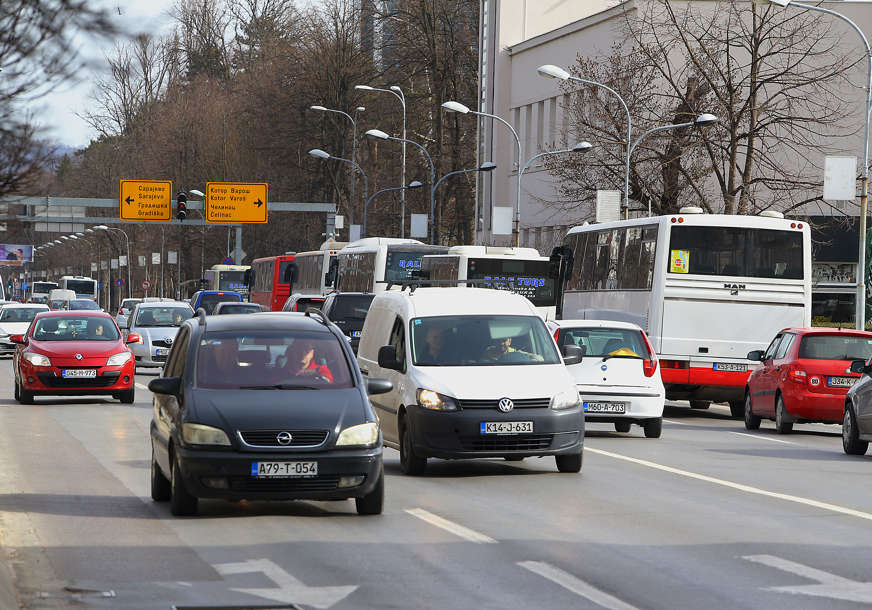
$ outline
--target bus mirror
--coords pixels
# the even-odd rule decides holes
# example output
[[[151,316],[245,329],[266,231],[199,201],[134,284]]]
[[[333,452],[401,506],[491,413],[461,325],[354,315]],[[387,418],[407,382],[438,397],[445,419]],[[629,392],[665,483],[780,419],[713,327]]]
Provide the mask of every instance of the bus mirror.
[[[325,275],[325,287],[334,287],[337,279],[339,262],[337,258],[332,258],[330,261],[328,271]]]
[[[244,282],[247,287],[249,287],[249,292],[253,282],[254,276],[254,272],[253,268],[250,268],[244,271]]]
[[[282,278],[284,283],[294,284],[297,280],[298,276],[298,266],[292,262],[287,267],[285,270],[284,277]]]

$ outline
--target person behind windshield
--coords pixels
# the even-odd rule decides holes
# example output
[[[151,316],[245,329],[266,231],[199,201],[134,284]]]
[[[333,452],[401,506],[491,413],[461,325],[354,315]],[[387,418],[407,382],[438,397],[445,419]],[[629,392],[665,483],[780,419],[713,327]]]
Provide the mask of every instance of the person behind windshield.
[[[421,364],[438,364],[446,359],[446,345],[447,341],[445,329],[437,327],[428,328],[424,337],[424,348],[418,359]]]
[[[206,346],[203,354],[205,366],[199,367],[200,375],[207,378],[207,383],[219,386],[232,386],[244,384],[246,380],[246,370],[239,366],[237,341],[232,339],[211,340]]]
[[[511,347],[512,337],[506,337],[501,339],[497,339],[485,350],[485,357],[491,360],[497,361],[510,359],[512,354],[516,354],[527,358],[531,360],[542,361],[544,360],[542,356]]]
[[[90,339],[98,340],[104,337],[104,326],[100,320],[88,320],[88,335]]]
[[[315,345],[310,341],[299,339],[286,349],[286,355],[287,361],[284,372],[297,377],[308,376],[317,377],[321,377],[325,379],[330,383],[334,383],[334,379],[331,371],[326,365],[321,364],[317,364],[315,357]]]
[[[184,319],[183,315],[181,311],[176,310],[173,316],[173,325],[176,326],[180,326],[184,320]]]

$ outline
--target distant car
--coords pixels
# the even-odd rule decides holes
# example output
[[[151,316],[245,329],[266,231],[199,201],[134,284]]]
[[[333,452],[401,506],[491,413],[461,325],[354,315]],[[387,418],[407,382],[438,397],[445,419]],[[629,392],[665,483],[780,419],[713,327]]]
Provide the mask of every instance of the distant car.
[[[197,292],[192,296],[190,306],[196,311],[201,308],[205,311],[207,315],[212,315],[217,304],[223,302],[242,302],[242,296],[240,293],[231,291],[217,291],[203,290]]]
[[[68,310],[70,301],[67,299],[49,299],[48,305],[50,310],[54,311],[61,310]]]
[[[89,299],[73,299],[68,302],[67,310],[87,310],[100,311],[102,310],[98,304],[94,301]]]
[[[581,399],[586,423],[613,423],[617,432],[629,432],[632,423],[642,427],[647,438],[660,438],[662,429],[662,418],[665,401],[665,389],[660,375],[657,357],[644,331],[635,324],[622,322],[590,320],[560,320],[547,323],[559,346],[574,345],[581,349],[583,356],[579,363],[566,366],[575,381]]]
[[[130,314],[132,312],[136,305],[143,301],[143,299],[131,298],[121,300],[118,312],[115,317],[115,320],[119,327],[123,329],[127,327],[127,321]]]
[[[193,316],[194,312],[189,305],[181,302],[144,302],[137,305],[128,320],[128,332],[137,334],[138,341],[130,343],[137,365],[144,367],[162,367],[166,360],[180,325],[186,320]]]
[[[778,333],[766,350],[756,350],[748,353],[748,359],[762,363],[749,377],[745,394],[745,427],[750,430],[758,429],[762,419],[773,419],[778,434],[786,434],[792,431],[794,423],[820,422],[825,423],[841,423],[845,416],[846,394],[861,376],[850,369],[854,360],[868,360],[872,355],[872,332],[819,328],[787,328]]]
[[[16,344],[11,341],[10,336],[24,334],[37,313],[49,310],[47,305],[33,304],[24,305],[14,304],[7,304],[0,309],[0,354],[6,355],[13,354],[16,348]]]
[[[307,308],[312,307],[320,309],[324,304],[326,297],[320,295],[304,294],[297,293],[288,297],[282,308],[282,312],[304,312]]]
[[[263,310],[262,306],[256,303],[244,302],[222,302],[217,304],[212,315],[242,314],[246,314],[262,312]]]
[[[862,375],[860,379],[852,386],[845,397],[843,412],[842,433],[843,452],[850,455],[863,455],[867,452],[869,444],[872,439],[872,376],[872,359],[857,359],[850,364],[850,372]]]
[[[364,379],[339,329],[316,314],[311,316],[258,313],[244,316],[203,316],[183,323],[162,376],[148,383],[154,395],[154,414],[151,424],[151,499],[169,502],[172,515],[196,514],[200,498],[264,500],[340,500],[354,497],[358,514],[380,514],[383,508],[384,479],[380,425],[367,396],[391,391],[392,385],[384,379]]]
[[[320,308],[328,317],[350,340],[352,351],[357,354],[361,333],[368,310],[375,295],[371,293],[347,292],[335,292],[328,295]]]

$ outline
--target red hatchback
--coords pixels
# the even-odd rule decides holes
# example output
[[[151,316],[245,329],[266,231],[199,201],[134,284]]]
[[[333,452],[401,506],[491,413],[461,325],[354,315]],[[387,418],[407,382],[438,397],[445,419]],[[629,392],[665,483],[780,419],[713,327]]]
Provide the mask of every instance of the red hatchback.
[[[780,332],[765,351],[758,350],[748,353],[748,359],[763,362],[749,377],[745,395],[745,427],[750,430],[758,429],[762,418],[775,420],[777,433],[784,434],[791,432],[794,423],[842,423],[844,411],[845,396],[852,385],[862,376],[849,370],[852,360],[868,360],[872,355],[872,332],[826,328],[789,328]]]
[[[126,344],[140,339],[135,333],[123,340],[116,324],[110,315],[101,311],[46,311],[37,314],[25,335],[12,335],[9,340],[18,345],[14,357],[15,399],[24,404],[32,404],[36,395],[56,395],[71,396],[105,394],[119,399],[126,404],[134,403],[134,384],[135,362],[131,351]]]

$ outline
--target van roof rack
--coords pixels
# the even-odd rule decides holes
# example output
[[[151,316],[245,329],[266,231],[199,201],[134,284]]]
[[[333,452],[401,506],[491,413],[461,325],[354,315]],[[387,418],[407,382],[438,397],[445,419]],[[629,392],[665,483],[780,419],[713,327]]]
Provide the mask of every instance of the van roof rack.
[[[322,324],[326,326],[331,322],[327,316],[321,309],[314,307],[307,307],[304,313],[305,316],[314,319]]]

